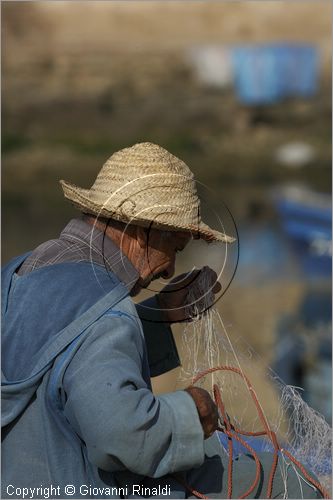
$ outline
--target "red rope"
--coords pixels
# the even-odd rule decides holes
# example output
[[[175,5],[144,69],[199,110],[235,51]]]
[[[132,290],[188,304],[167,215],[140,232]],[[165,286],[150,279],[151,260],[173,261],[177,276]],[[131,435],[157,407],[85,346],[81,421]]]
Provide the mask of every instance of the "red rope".
[[[305,469],[301,463],[286,450],[281,450],[301,471],[304,476],[309,480],[309,477]],[[323,488],[319,482],[311,478],[311,484],[317,488],[324,497],[325,498],[331,498],[327,491]]]
[[[247,436],[261,436],[266,435],[272,443],[274,450],[274,455],[268,482],[266,499],[272,498],[273,486],[278,463],[279,452],[288,457],[299,469],[310,484],[317,488],[324,498],[330,498],[329,494],[318,481],[314,480],[307,472],[301,463],[286,450],[280,448],[276,435],[270,428],[257,397],[253,387],[247,377],[240,369],[230,366],[221,366],[209,369],[198,374],[192,381],[192,385],[202,378],[211,373],[218,371],[231,371],[241,376],[245,382],[255,405],[261,422],[265,430],[255,432],[243,431],[233,426],[226,412],[218,386],[214,383],[213,390],[215,402],[219,410],[223,426],[217,429],[228,436],[228,449],[229,453],[228,468],[228,475],[227,498],[232,499],[233,475],[233,439],[237,440],[250,452],[254,459],[256,464],[256,475],[250,487],[239,498],[246,498],[256,487],[260,479],[260,472],[261,466],[260,461],[254,449],[237,434],[241,434]],[[195,490],[184,481],[177,477],[177,480],[183,484],[196,498],[207,499],[208,497]]]
[[[219,409],[222,415],[224,424],[226,429],[226,434],[229,436],[228,439],[229,463],[228,461],[228,479],[227,498],[230,499],[232,498],[232,478],[233,468],[232,470],[233,462],[233,442],[231,436],[231,425],[228,417],[227,417],[218,386],[215,383],[213,387],[214,398]]]
[[[260,479],[260,472],[261,466],[260,461],[254,449],[247,443],[241,438],[237,435],[233,434],[232,437],[241,443],[244,447],[248,449],[252,455],[255,461],[256,465],[256,473],[255,478],[253,482],[248,489],[244,494],[240,496],[241,499],[246,498],[254,489],[257,485]]]

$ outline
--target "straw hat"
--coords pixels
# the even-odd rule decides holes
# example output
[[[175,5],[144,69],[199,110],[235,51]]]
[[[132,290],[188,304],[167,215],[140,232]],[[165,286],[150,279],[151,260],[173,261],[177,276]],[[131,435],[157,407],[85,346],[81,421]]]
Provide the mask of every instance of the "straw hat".
[[[137,144],[114,153],[104,164],[93,185],[90,189],[84,189],[63,180],[60,181],[65,197],[83,212],[114,219],[124,222],[159,229],[178,231],[189,231],[208,241],[233,242],[234,238],[212,229],[201,221],[200,212],[200,202],[197,195],[193,174],[185,163],[160,146],[148,142]]]

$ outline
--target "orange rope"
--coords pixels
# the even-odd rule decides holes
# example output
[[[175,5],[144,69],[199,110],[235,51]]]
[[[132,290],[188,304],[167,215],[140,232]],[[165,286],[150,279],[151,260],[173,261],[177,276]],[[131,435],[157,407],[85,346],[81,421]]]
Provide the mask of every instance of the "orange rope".
[[[286,450],[281,450],[301,471],[304,476],[309,480],[309,477],[305,469],[301,463]],[[330,496],[327,491],[323,488],[319,482],[311,478],[310,479],[311,484],[317,488],[323,496],[325,498],[330,498]]]
[[[232,476],[233,468],[232,470],[233,462],[233,442],[231,436],[230,437],[231,431],[231,425],[229,419],[226,414],[218,386],[215,383],[213,387],[214,398],[219,409],[223,417],[223,421],[226,429],[226,433],[229,437],[228,438],[228,449],[229,453],[228,474],[228,481],[227,498],[230,499],[232,498]]]
[[[236,373],[242,377],[248,388],[258,413],[261,422],[265,430],[256,432],[242,431],[232,425],[226,412],[218,386],[214,383],[213,390],[215,402],[219,410],[223,426],[217,429],[228,436],[228,449],[229,453],[228,468],[228,479],[227,498],[232,499],[233,473],[233,438],[239,442],[250,452],[254,459],[256,464],[256,472],[255,479],[246,492],[242,494],[239,498],[246,498],[254,489],[257,485],[260,479],[260,472],[261,466],[260,461],[254,449],[248,443],[238,436],[238,434],[249,436],[259,436],[266,435],[272,443],[274,450],[274,456],[269,476],[266,499],[272,498],[273,486],[278,463],[279,452],[287,456],[300,470],[309,483],[313,485],[321,493],[324,498],[330,498],[329,494],[318,481],[314,480],[307,472],[301,463],[286,450],[280,448],[276,435],[270,428],[257,397],[253,387],[247,377],[240,369],[230,366],[221,366],[209,369],[198,374],[192,381],[192,385],[205,376],[216,371],[230,371]],[[207,499],[208,497],[193,489],[184,480],[177,478],[177,480],[183,484],[196,498]]]
[[[261,466],[260,461],[256,453],[252,447],[238,436],[234,435],[233,437],[237,440],[251,452],[255,460],[256,464],[256,473],[255,478],[253,482],[250,486],[247,491],[240,496],[240,499],[246,498],[254,489],[257,485],[260,479],[260,474]]]

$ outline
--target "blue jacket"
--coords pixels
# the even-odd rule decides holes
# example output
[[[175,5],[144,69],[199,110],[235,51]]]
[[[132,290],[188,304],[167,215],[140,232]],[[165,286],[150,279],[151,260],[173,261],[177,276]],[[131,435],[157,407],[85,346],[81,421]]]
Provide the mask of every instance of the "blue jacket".
[[[44,267],[19,277],[15,271],[27,256],[23,255],[13,260],[4,268],[2,304],[3,325],[2,362],[2,420],[3,432],[2,455],[2,498],[13,498],[11,489],[8,494],[8,485],[28,488],[60,486],[60,498],[66,498],[65,485],[73,485],[75,492],[74,498],[96,498],[96,494],[79,493],[82,485],[100,488],[99,498],[119,497],[115,488],[112,493],[104,488],[140,482],[145,475],[156,479],[172,472],[200,466],[204,460],[203,432],[193,400],[184,390],[155,397],[151,391],[150,372],[142,323],[124,285],[102,267],[88,262],[58,264]],[[34,498],[45,498],[42,492],[39,497],[35,492]]]
[[[12,260],[4,269],[2,287],[3,342],[2,353],[2,498],[110,498],[147,496],[185,498],[188,493],[185,487],[169,474],[180,471],[188,484],[212,498],[227,498],[227,458],[215,436],[205,441],[194,402],[186,392],[180,391],[155,397],[151,392],[150,373],[163,369],[163,355],[156,352],[150,358],[153,368],[149,367],[147,351],[162,327],[157,323],[145,323],[150,332],[144,332],[134,304],[127,295],[127,290],[114,275],[107,274],[103,267],[86,262],[60,264],[44,267],[19,277],[15,272],[26,256]],[[295,498],[320,498],[316,491],[308,485],[289,467],[285,478],[284,465],[279,465],[274,483],[273,498]],[[237,498],[247,490],[256,475],[253,458],[245,454],[233,459],[234,482],[233,497]],[[258,453],[262,466],[259,485],[248,497],[264,498],[273,455],[269,453]],[[138,491],[140,485],[149,492]]]

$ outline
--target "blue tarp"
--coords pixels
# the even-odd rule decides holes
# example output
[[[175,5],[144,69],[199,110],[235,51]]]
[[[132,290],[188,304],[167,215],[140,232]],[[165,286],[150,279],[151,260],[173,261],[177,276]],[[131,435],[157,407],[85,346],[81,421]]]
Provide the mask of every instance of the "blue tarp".
[[[319,62],[318,52],[314,46],[303,44],[286,44],[273,44],[238,47],[232,48],[232,55],[236,92],[240,101],[248,105],[268,104],[277,102],[286,97],[311,97],[317,92],[318,84]]]
[[[258,437],[252,437],[244,436],[240,435],[241,438],[254,449],[255,452],[269,451],[273,451],[273,447],[269,440]],[[249,453],[249,450],[240,443],[235,439],[233,439],[233,448],[234,456],[236,457],[240,454]],[[225,449],[228,450],[228,438],[225,433],[219,432],[219,437],[220,441]]]
[[[243,440],[253,448],[255,452],[273,452],[274,450],[272,443],[267,439],[259,437],[254,437],[240,436]],[[243,445],[234,439],[233,441],[233,445],[234,459],[241,454],[247,454],[250,452]],[[332,469],[332,461],[330,456],[327,456],[323,461],[321,465],[321,471],[331,475]],[[220,432],[218,434],[221,443],[227,452],[228,450],[228,437],[224,433]],[[303,458],[303,464],[307,466],[310,470],[313,465],[311,456],[310,455],[308,461],[304,462]],[[284,449],[288,449],[288,445],[280,443]],[[291,449],[290,451],[292,454],[293,452]]]
[[[291,240],[302,265],[304,272],[310,277],[330,277],[332,268],[332,213],[330,208],[325,205],[321,206],[315,203],[305,202],[289,199],[282,196],[276,200],[276,206],[281,219],[281,224],[285,232]],[[323,201],[328,197],[323,195]]]

